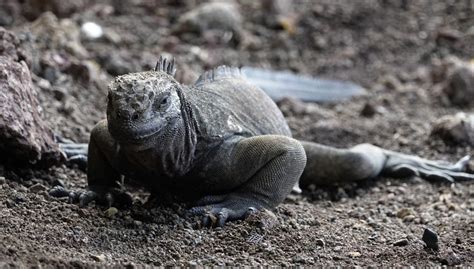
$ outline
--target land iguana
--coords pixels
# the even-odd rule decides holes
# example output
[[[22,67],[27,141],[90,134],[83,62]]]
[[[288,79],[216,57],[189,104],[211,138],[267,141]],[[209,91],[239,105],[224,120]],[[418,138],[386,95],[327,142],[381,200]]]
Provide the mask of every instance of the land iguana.
[[[398,178],[416,175],[428,179],[439,179],[451,182],[457,180],[474,180],[474,175],[467,171],[469,155],[454,164],[428,160],[387,150],[370,144],[360,144],[348,149],[339,149],[293,138],[289,127],[279,108],[262,90],[246,81],[238,68],[221,66],[202,74],[195,84],[189,87],[180,84],[174,79],[175,67],[173,62],[161,57],[155,70],[118,76],[109,84],[107,118],[99,122],[92,130],[88,147],[87,173],[88,189],[76,195],[71,194],[83,207],[93,201],[110,205],[124,200],[130,202],[130,197],[123,192],[119,183],[122,176],[136,180],[157,196],[190,203],[190,213],[202,216],[202,224],[208,226],[221,226],[230,221],[244,218],[254,211],[265,208],[271,209],[279,205],[292,190],[298,191],[300,186],[305,187],[311,184],[331,184],[362,180],[384,175]],[[69,155],[86,154],[87,146],[63,144],[62,148]]]

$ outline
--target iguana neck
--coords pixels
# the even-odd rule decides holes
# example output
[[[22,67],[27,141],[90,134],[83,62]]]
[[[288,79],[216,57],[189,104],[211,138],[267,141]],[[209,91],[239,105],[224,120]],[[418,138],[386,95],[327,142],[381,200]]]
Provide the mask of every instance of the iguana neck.
[[[167,156],[168,167],[164,167],[165,173],[171,173],[176,176],[176,175],[180,176],[185,174],[192,168],[195,155],[198,133],[199,132],[192,108],[184,94],[182,89],[178,87],[177,91],[181,105],[181,118],[177,126],[174,136],[173,143],[168,147]]]

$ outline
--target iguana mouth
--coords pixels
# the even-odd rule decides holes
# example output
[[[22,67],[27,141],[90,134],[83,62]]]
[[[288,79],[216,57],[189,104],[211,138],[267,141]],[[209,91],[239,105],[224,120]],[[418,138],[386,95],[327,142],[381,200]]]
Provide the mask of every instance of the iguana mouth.
[[[151,124],[151,122],[146,123],[140,126],[123,126],[112,124],[110,126],[110,131],[113,137],[118,140],[125,141],[130,142],[128,143],[138,144],[148,139],[159,132],[160,132],[162,126],[158,124]]]
[[[161,128],[160,126],[156,126],[153,128],[148,130],[140,131],[135,134],[135,137],[132,138],[132,140],[139,141],[143,140],[152,136],[157,133],[161,130]]]

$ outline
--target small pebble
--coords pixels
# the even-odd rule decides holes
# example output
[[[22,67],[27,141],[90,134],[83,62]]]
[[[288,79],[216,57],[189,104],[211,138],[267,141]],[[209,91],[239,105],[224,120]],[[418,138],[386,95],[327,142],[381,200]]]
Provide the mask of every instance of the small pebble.
[[[64,181],[60,179],[56,179],[58,178],[54,179],[52,183],[50,183],[54,186],[58,186],[65,187]]]
[[[368,102],[364,105],[364,106],[360,112],[360,115],[366,117],[372,117],[377,113],[376,109],[372,103]]]
[[[350,257],[355,258],[362,256],[361,255],[361,253],[359,252],[350,252],[348,253]]]
[[[103,31],[101,26],[96,23],[92,22],[85,22],[81,27],[81,32],[87,39],[91,39],[92,40],[97,39],[103,36]]]
[[[414,219],[415,221],[415,216],[410,214],[411,215],[408,215],[404,217],[403,218],[403,222],[413,222]]]
[[[63,187],[58,185],[49,190],[49,195],[53,197],[59,198],[60,197],[65,197],[69,196],[69,191],[68,191]]]
[[[7,183],[6,182],[6,181],[5,177],[1,176],[3,177],[0,177],[0,185]]]
[[[462,259],[455,253],[452,250],[447,253],[447,254],[440,258],[440,261],[442,265],[453,266],[459,265],[462,263]]]
[[[413,215],[413,210],[409,208],[403,208],[399,210],[396,214],[396,215],[398,218],[402,218],[402,219],[409,215]]]
[[[250,223],[252,225],[262,229],[270,229],[278,225],[279,223],[277,216],[272,212],[268,210],[264,209],[255,212],[251,214],[250,215],[246,220],[246,222]]]
[[[325,243],[323,239],[316,239],[315,243],[316,245],[324,247],[325,245]]]
[[[18,204],[21,203],[25,202],[26,200],[26,199],[23,194],[17,193],[14,198],[14,202]]]
[[[29,188],[30,192],[37,193],[41,191],[46,191],[47,188],[43,185],[39,183],[33,185]]]
[[[118,213],[118,209],[114,207],[111,207],[109,208],[104,212],[105,214],[108,218],[112,218],[114,215]]]
[[[104,262],[105,260],[105,255],[103,254],[96,255],[92,254],[90,256],[94,261],[99,262]]]
[[[37,84],[40,89],[45,90],[50,90],[51,88],[51,84],[48,80],[40,78],[38,78]]]
[[[408,241],[405,237],[404,239],[401,239],[393,243],[394,246],[404,246],[408,245]]]
[[[438,235],[433,230],[426,228],[424,231],[422,238],[423,242],[425,242],[427,248],[429,248],[435,250],[439,250],[438,239]]]

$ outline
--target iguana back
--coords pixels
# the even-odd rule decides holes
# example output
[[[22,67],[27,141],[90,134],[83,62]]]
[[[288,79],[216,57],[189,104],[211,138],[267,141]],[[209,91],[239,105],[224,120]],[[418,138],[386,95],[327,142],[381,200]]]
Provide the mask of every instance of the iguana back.
[[[185,91],[186,96],[193,109],[202,136],[210,138],[225,139],[235,135],[247,137],[269,134],[275,134],[289,136],[291,137],[291,133],[287,123],[274,101],[259,88],[247,82],[238,69],[223,66],[216,69],[204,73],[192,87]]]

